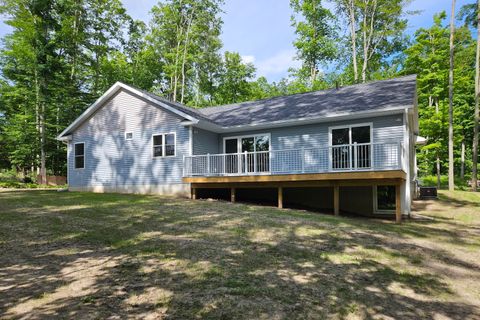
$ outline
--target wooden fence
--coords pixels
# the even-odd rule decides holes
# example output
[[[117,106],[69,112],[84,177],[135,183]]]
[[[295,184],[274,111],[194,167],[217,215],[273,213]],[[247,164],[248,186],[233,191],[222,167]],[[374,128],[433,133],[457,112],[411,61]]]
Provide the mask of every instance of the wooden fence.
[[[55,186],[61,185],[65,185],[67,182],[67,178],[64,176],[47,176],[46,178],[46,182],[43,181],[41,175],[38,175],[37,178],[37,183],[39,184]]]

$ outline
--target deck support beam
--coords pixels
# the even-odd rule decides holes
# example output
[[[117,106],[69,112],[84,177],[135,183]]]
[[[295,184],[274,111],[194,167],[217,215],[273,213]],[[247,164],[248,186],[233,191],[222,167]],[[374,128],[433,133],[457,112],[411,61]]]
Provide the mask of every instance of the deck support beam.
[[[334,214],[335,216],[339,216],[340,209],[339,192],[339,187],[338,185],[334,185],[333,189],[334,201]]]
[[[396,223],[400,223],[402,222],[401,199],[401,186],[402,185],[398,184],[395,186],[396,200],[396,209],[395,213],[396,217]]]
[[[231,193],[230,191],[231,195],[231,202],[234,203],[236,202],[236,188],[232,188],[230,189]]]
[[[197,198],[197,188],[191,188],[191,198],[192,200],[196,200]]]
[[[283,207],[283,187],[279,186],[278,189],[278,208],[282,209]]]

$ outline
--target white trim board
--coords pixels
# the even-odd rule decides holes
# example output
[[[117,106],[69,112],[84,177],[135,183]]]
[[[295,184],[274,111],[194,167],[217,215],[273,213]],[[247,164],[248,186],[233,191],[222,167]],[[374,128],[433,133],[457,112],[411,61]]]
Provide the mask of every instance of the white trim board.
[[[379,210],[378,207],[378,194],[377,189],[379,186],[380,185],[376,185],[372,186],[373,205],[373,213],[376,214],[395,214],[395,209],[389,210]],[[395,185],[390,185],[393,186]],[[382,186],[384,186],[383,184]]]
[[[269,151],[272,151],[271,133],[260,133],[256,134],[251,134],[236,136],[227,136],[223,137],[223,154],[226,154],[226,140],[235,139],[237,139],[237,153],[242,153],[238,150],[241,150],[241,139],[244,138],[248,138],[253,137],[255,140],[255,137],[260,136],[268,136],[269,142]]]
[[[150,148],[151,146],[151,151],[152,159],[154,159],[173,158],[177,156],[177,139],[176,132],[166,132],[162,133],[153,133],[151,136],[151,143]],[[154,156],[154,150],[153,137],[155,136],[159,136],[161,135],[162,137],[162,156]],[[168,135],[174,135],[174,153],[175,154],[166,156],[166,141],[165,136]]]
[[[57,139],[62,140],[66,134],[74,130],[79,127],[82,123],[95,113],[103,104],[107,100],[120,90],[123,89],[140,97],[150,102],[155,105],[159,106],[173,113],[194,123],[198,123],[200,119],[197,119],[183,112],[149,96],[138,90],[120,82],[117,82],[111,87],[88,108],[73,122],[63,131],[58,135]]]
[[[73,145],[73,166],[74,170],[84,170],[86,166],[86,142],[82,141],[78,142],[75,142]],[[83,157],[84,159],[82,168],[77,168],[76,165],[76,158],[77,158],[75,146],[78,144],[83,144],[83,150],[84,152]]]

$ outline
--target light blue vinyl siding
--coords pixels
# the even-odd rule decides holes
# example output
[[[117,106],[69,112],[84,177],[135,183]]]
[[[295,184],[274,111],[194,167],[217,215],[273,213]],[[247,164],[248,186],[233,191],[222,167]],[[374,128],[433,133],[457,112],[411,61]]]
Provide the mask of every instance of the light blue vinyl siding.
[[[404,131],[402,113],[393,115],[346,121],[334,121],[326,123],[298,126],[291,126],[287,127],[252,131],[247,131],[235,133],[220,134],[218,143],[219,153],[223,153],[223,140],[225,137],[250,135],[265,133],[271,133],[271,150],[295,149],[324,147],[329,145],[329,127],[367,123],[371,123],[373,127],[372,132],[373,142],[402,142]]]
[[[193,127],[192,132],[188,126],[183,126],[181,117],[154,105],[126,91],[119,91],[100,108],[97,112],[74,131],[68,149],[68,180],[71,187],[84,188],[105,187],[114,190],[118,188],[128,189],[129,186],[145,186],[182,184],[183,166],[183,155],[190,155],[190,146],[194,155],[223,153],[223,137],[250,135],[265,133],[271,134],[271,150],[294,149],[324,147],[329,145],[329,127],[362,123],[372,123],[373,142],[402,142],[404,135],[403,118],[401,114],[348,121],[334,121],[326,123],[252,131],[246,131],[224,134],[219,134]],[[176,153],[174,157],[153,158],[152,141],[152,134],[176,133]],[[85,169],[74,169],[74,144],[78,142],[85,142]],[[312,154],[311,158],[326,165],[326,160]],[[133,132],[133,140],[125,140],[125,132]],[[291,168],[286,164],[282,169],[287,174]],[[193,139],[190,143],[190,133]],[[278,161],[283,164],[288,162]]]
[[[73,133],[73,140],[69,143],[68,162],[68,178],[70,187],[94,187],[98,186],[114,188],[119,187],[171,184],[182,183],[183,167],[183,156],[189,154],[189,128],[180,124],[181,118],[169,112],[151,104],[138,97],[124,91],[120,91]],[[176,153],[174,157],[154,158],[152,147],[152,134],[175,133],[176,137]],[[73,145],[77,142],[85,142],[85,169],[75,169]],[[125,132],[133,132],[133,140],[125,140]]]
[[[224,150],[224,137],[252,135],[269,133],[271,136],[271,151],[298,149],[296,151],[275,152],[271,155],[270,162],[272,172],[285,174],[303,172],[327,172],[330,168],[330,152],[327,148],[329,145],[329,128],[344,125],[368,124],[372,125],[372,142],[377,143],[393,143],[402,142],[404,137],[403,116],[402,114],[347,121],[334,121],[326,123],[270,129],[247,132],[231,133],[220,135],[219,144],[219,150],[222,154]],[[387,170],[397,168],[399,155],[398,146],[394,145],[373,145],[373,161],[375,168]]]
[[[197,128],[193,128],[193,155],[214,154],[222,153],[222,149],[219,149],[218,140],[220,136],[216,133]]]

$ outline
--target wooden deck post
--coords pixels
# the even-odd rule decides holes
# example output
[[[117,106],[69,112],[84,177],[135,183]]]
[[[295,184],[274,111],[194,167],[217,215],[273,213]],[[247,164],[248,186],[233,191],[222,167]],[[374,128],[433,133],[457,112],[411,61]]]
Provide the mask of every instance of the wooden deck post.
[[[279,186],[278,189],[278,208],[282,209],[283,207],[283,187]]]
[[[402,221],[401,201],[401,185],[399,184],[397,184],[395,188],[396,192],[396,223],[401,223]]]
[[[191,188],[191,198],[192,200],[196,200],[197,199],[197,195],[196,188]]]
[[[236,194],[236,190],[235,188],[231,188],[231,202],[234,203],[236,202],[236,197],[235,199]]]
[[[339,209],[340,204],[339,197],[339,187],[338,185],[334,185],[334,215],[337,216],[339,215],[340,207]]]

